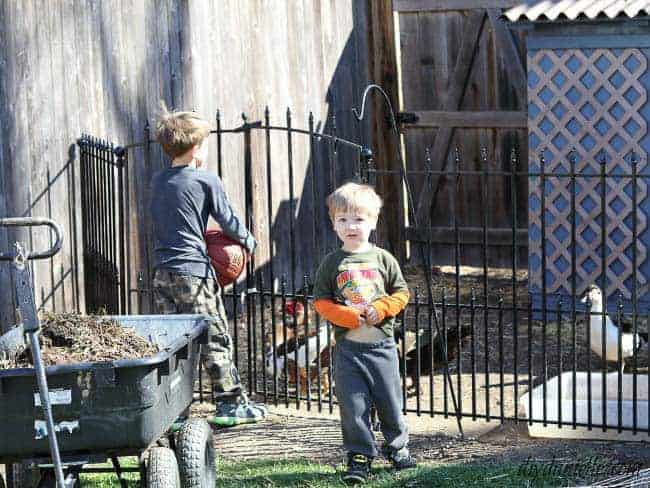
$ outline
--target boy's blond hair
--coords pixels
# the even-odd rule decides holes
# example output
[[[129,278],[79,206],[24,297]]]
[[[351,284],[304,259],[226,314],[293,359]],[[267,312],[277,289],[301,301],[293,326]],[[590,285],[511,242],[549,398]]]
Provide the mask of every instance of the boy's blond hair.
[[[348,182],[336,189],[333,193],[328,196],[326,200],[331,220],[334,221],[336,213],[344,212],[353,213],[357,212],[371,217],[376,219],[379,215],[380,210],[382,206],[382,198],[377,194],[372,186],[352,182]]]
[[[160,111],[157,119],[156,128],[156,139],[161,145],[165,153],[173,159],[184,154],[196,145],[200,145],[209,134],[211,130],[210,124],[196,113],[191,111],[178,111],[170,112],[165,103],[161,101],[160,106]]]

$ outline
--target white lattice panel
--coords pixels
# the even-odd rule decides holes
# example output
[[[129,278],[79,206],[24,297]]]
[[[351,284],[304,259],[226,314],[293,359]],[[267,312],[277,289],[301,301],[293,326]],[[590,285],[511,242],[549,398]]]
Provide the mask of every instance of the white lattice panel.
[[[539,154],[543,149],[546,158],[545,173],[569,173],[569,151],[575,150],[576,174],[599,174],[601,154],[606,158],[608,175],[632,173],[630,161],[632,152],[637,155],[639,173],[645,169],[648,160],[640,142],[647,132],[647,122],[639,113],[647,98],[647,91],[640,79],[647,71],[647,59],[638,49],[542,49],[528,52],[529,169],[539,171]],[[632,254],[633,238],[631,218],[633,205],[640,206],[647,196],[647,183],[639,178],[637,186],[637,202],[633,202],[631,196],[632,179],[623,177],[608,177],[606,191],[607,296],[619,291],[627,298],[631,298]],[[546,238],[546,272],[548,293],[571,292],[571,185],[569,177],[551,177],[546,180],[545,206]],[[576,188],[576,264],[578,293],[582,293],[589,284],[601,284],[602,267],[601,254],[601,179],[578,177]],[[541,191],[539,178],[531,178],[529,184],[529,265],[531,290],[542,291]],[[637,263],[639,268],[646,258],[646,245],[637,238]],[[646,214],[637,211],[637,236],[646,229]],[[637,286],[645,285],[647,279],[637,272]]]

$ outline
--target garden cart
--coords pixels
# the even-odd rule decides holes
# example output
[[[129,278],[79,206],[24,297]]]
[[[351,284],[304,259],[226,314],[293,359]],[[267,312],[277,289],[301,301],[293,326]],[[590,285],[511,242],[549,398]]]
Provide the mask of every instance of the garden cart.
[[[0,464],[4,462],[8,488],[28,488],[80,487],[80,471],[107,471],[103,468],[83,469],[85,465],[111,461],[122,486],[127,486],[121,474],[125,471],[140,471],[141,486],[155,488],[196,487],[214,487],[216,474],[211,428],[205,420],[190,417],[175,434],[171,428],[177,418],[190,409],[201,344],[206,342],[209,318],[201,315],[108,316],[155,345],[160,352],[142,359],[123,359],[107,362],[61,364],[44,368],[41,382],[36,368],[0,369]],[[33,302],[31,280],[27,280],[29,290],[16,290],[20,310],[18,332],[10,331],[10,339],[0,340],[0,347],[10,354],[25,347],[34,347],[22,339],[23,334],[32,334],[33,323],[38,324],[35,307],[31,311],[24,304]],[[0,226],[49,225],[56,233],[56,245],[45,253],[21,253],[26,260],[50,257],[60,248],[61,238],[59,227],[49,219],[0,219]],[[121,467],[119,457],[137,455],[138,467]],[[0,259],[15,259],[17,252],[0,255]],[[31,350],[32,356],[36,363],[38,352]],[[0,488],[6,484],[0,476]],[[48,407],[52,416],[48,420]]]

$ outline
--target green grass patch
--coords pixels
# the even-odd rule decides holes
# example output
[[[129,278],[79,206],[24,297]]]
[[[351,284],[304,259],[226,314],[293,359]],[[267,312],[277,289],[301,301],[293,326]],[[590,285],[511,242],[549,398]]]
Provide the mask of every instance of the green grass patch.
[[[558,477],[543,475],[533,480],[520,474],[520,465],[454,464],[421,463],[418,468],[397,472],[383,464],[373,468],[372,478],[365,486],[378,488],[395,487],[431,487],[452,488],[473,486],[480,487],[516,487],[529,486],[534,487],[561,486],[566,481]],[[340,478],[344,465],[334,467],[299,459],[278,461],[261,459],[252,461],[238,462],[220,462],[218,467],[219,475],[218,486],[230,488],[259,487],[305,487],[313,488],[342,487],[346,486]]]
[[[533,478],[521,472],[521,464],[509,463],[499,465],[482,463],[460,464],[429,463],[420,463],[417,469],[394,472],[388,465],[380,464],[373,468],[372,479],[364,486],[377,488],[398,487],[427,487],[434,486],[443,488],[472,487],[548,487],[567,486],[572,480],[543,473]],[[346,486],[340,478],[344,465],[335,466],[315,463],[304,459],[282,460],[257,459],[237,462],[229,461],[219,461],[217,469],[218,475],[217,486],[227,488],[279,487],[325,488]],[[82,476],[83,486],[95,488],[119,488],[117,477],[111,474],[88,474]],[[138,486],[138,473],[126,473],[129,488]]]

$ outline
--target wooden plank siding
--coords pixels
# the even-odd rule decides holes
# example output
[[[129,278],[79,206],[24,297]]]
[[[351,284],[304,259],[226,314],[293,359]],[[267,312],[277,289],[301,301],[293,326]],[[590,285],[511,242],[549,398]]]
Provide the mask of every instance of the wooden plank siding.
[[[262,120],[268,104],[273,125],[285,125],[287,106],[292,108],[294,126],[306,129],[310,110],[318,133],[334,131],[332,116],[336,116],[336,132],[341,137],[370,144],[370,125],[355,122],[349,109],[359,105],[360,93],[370,78],[368,56],[368,5],[358,1],[237,0],[184,2],[180,0],[54,0],[45,4],[36,0],[0,3],[3,24],[0,28],[0,143],[0,216],[47,215],[63,225],[66,245],[57,257],[34,265],[37,304],[50,309],[84,309],[83,291],[81,250],[80,187],[79,161],[74,144],[82,131],[121,144],[143,139],[145,124],[153,125],[159,100],[164,98],[171,108],[194,108],[212,121],[220,108],[224,127],[240,126],[244,111],[250,121]],[[307,138],[295,136],[293,150],[294,202],[289,204],[287,134],[274,131],[271,136],[272,172],[267,176],[264,132],[256,130],[251,144],[256,183],[256,231],[261,245],[256,263],[265,267],[270,240],[279,249],[276,270],[287,270],[288,257],[285,237],[289,232],[289,206],[294,210],[296,230],[297,286],[314,265],[313,249],[319,246],[322,253],[336,244],[332,232],[318,233],[318,242],[300,230],[315,227],[312,215],[317,214],[319,230],[329,227],[323,207],[328,190],[355,174],[354,156],[340,149],[333,157],[325,147],[312,156]],[[148,161],[142,148],[130,152],[131,209],[132,283],[140,270],[148,275],[144,231],[148,224],[148,182],[152,173],[166,164],[158,148],[153,147]],[[243,146],[241,135],[223,138],[223,179],[237,212],[244,214]],[[35,246],[49,246],[50,236],[40,231],[0,233],[0,246],[18,237]],[[10,292],[0,297],[0,327],[8,327],[14,315]],[[271,216],[266,215],[266,176],[272,178],[273,196]],[[217,171],[216,138],[211,138],[209,171]],[[0,265],[0,288],[10,289],[7,266]],[[312,171],[320,185],[315,200],[310,191]],[[272,228],[274,237],[269,239],[268,228]]]
[[[480,170],[483,166],[480,148],[487,147],[487,163],[490,171],[510,171],[510,148],[515,147],[519,153],[520,170],[525,169],[527,159],[526,104],[524,52],[524,32],[513,33],[498,19],[502,9],[512,5],[510,1],[394,0],[393,7],[397,13],[400,48],[401,111],[415,114],[420,120],[403,126],[407,169],[421,171],[427,167],[426,158],[429,153],[432,169],[454,171],[457,146],[462,170]],[[431,227],[434,261],[444,264],[454,261],[453,234],[444,235],[456,226],[475,230],[483,225],[486,208],[489,229],[510,229],[512,224],[511,179],[508,175],[488,177],[488,201],[482,202],[481,178],[473,175],[463,176],[459,184],[455,186],[453,176],[439,178],[435,174],[427,181],[421,173],[410,176],[410,185],[413,190],[414,207],[418,210],[418,224],[422,229]],[[527,182],[525,177],[519,177],[516,182],[519,228],[526,229]],[[482,245],[472,239],[461,246],[461,264],[482,264]],[[509,266],[512,252],[500,240],[490,245],[489,265]],[[496,230],[488,236],[501,234]],[[460,235],[471,235],[462,230]],[[417,262],[417,253],[411,256]]]

